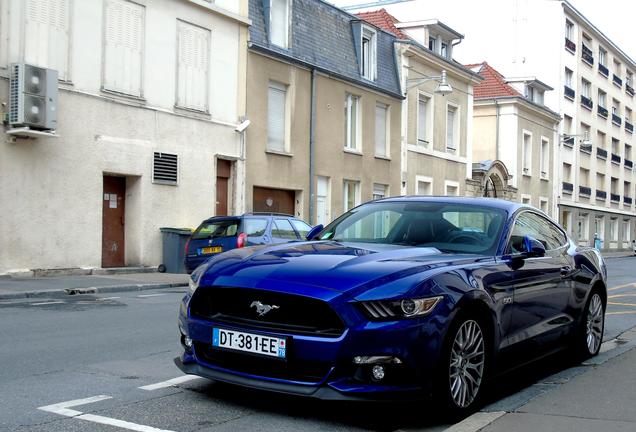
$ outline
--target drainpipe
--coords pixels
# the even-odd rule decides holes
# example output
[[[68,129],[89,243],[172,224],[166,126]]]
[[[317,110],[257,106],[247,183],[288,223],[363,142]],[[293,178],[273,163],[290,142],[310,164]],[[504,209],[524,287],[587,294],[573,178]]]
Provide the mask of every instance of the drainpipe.
[[[500,107],[497,100],[495,100],[496,114],[496,155],[495,159],[499,161],[499,133],[500,113]]]
[[[309,224],[313,226],[314,222],[314,214],[315,188],[314,184],[315,166],[315,139],[316,117],[316,88],[315,77],[316,73],[315,68],[311,68],[311,95],[309,143],[309,218],[308,220]]]

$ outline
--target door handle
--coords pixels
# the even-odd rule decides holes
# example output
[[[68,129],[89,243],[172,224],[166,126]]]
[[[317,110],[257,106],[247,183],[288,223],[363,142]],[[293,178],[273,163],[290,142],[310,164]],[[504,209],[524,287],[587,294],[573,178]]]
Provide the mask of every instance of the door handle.
[[[560,270],[561,277],[565,278],[571,275],[572,271],[572,267],[568,266],[562,266]]]

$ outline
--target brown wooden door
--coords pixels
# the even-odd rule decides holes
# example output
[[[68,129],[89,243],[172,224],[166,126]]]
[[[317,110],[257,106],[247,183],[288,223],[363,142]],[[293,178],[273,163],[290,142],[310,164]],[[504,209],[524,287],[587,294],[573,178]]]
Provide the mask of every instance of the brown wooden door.
[[[216,171],[217,175],[216,180],[216,211],[215,215],[220,216],[228,215],[228,188],[231,171],[231,162],[227,160],[217,159],[217,167]]]
[[[123,267],[125,264],[125,245],[124,240],[125,206],[126,179],[123,177],[103,176],[103,219],[102,242],[102,267]]]
[[[253,192],[253,212],[271,212],[284,213],[294,215],[295,205],[294,206],[295,196],[295,191],[276,189],[258,187],[254,187]]]

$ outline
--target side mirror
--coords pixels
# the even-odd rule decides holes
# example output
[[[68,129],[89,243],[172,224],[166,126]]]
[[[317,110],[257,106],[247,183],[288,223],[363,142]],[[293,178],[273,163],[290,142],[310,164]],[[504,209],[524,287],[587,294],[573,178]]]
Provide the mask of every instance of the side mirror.
[[[524,248],[522,252],[525,258],[540,257],[545,256],[546,252],[545,246],[542,243],[530,236],[525,236],[523,244]]]
[[[324,226],[321,224],[314,226],[308,233],[306,236],[306,240],[308,241],[312,240],[323,230]]]

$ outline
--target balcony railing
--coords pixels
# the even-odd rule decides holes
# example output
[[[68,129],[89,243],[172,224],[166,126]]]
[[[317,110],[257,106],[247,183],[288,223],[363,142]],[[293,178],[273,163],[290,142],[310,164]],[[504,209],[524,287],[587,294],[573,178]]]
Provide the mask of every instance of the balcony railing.
[[[618,87],[622,87],[622,79],[618,76],[615,74],[613,74],[613,83],[617,85]]]
[[[607,119],[608,115],[608,111],[606,108],[599,105],[597,107],[597,114]]]
[[[563,192],[569,194],[573,193],[573,184],[568,182],[563,182],[562,185]]]
[[[620,116],[616,114],[612,114],[612,122],[616,125],[620,126],[622,124],[622,120]]]
[[[566,36],[565,41],[565,48],[571,51],[571,52],[575,52],[576,50],[576,45],[573,41],[569,40]]]
[[[589,98],[585,96],[581,95],[581,105],[591,110],[593,109],[593,101]]]
[[[606,77],[608,77],[609,73],[609,72],[608,68],[604,65],[599,63],[598,67],[599,73],[600,73]]]
[[[628,159],[624,159],[624,167],[631,170],[633,166],[633,162],[632,161]]]
[[[633,197],[623,196],[623,202],[625,205],[629,205],[631,206],[633,201],[632,198]]]
[[[633,124],[626,119],[625,120],[625,130],[630,133],[634,133],[633,132],[634,127]]]
[[[613,153],[611,155],[611,159],[612,163],[619,164],[620,164],[621,160],[621,159],[620,155]]]
[[[591,194],[591,187],[579,186],[579,195],[581,196],[585,196],[589,197]]]
[[[594,63],[594,59],[592,51],[586,46],[582,43],[582,59],[587,63],[592,66]]]
[[[607,197],[607,192],[605,191],[600,190],[596,190],[596,199],[601,200],[605,200]]]
[[[575,142],[575,137],[573,136],[567,136],[563,138],[563,143],[564,145],[569,147],[573,147]]]
[[[621,195],[612,193],[611,192],[610,197],[611,202],[620,202],[620,196]]]
[[[607,150],[597,147],[596,152],[596,156],[599,158],[603,159],[607,159],[607,154],[608,154]]]
[[[626,91],[630,96],[634,96],[635,92],[634,93],[634,88],[630,85],[626,83],[625,87]]]
[[[564,88],[564,96],[570,99],[574,100],[575,98],[575,90],[565,85]]]

